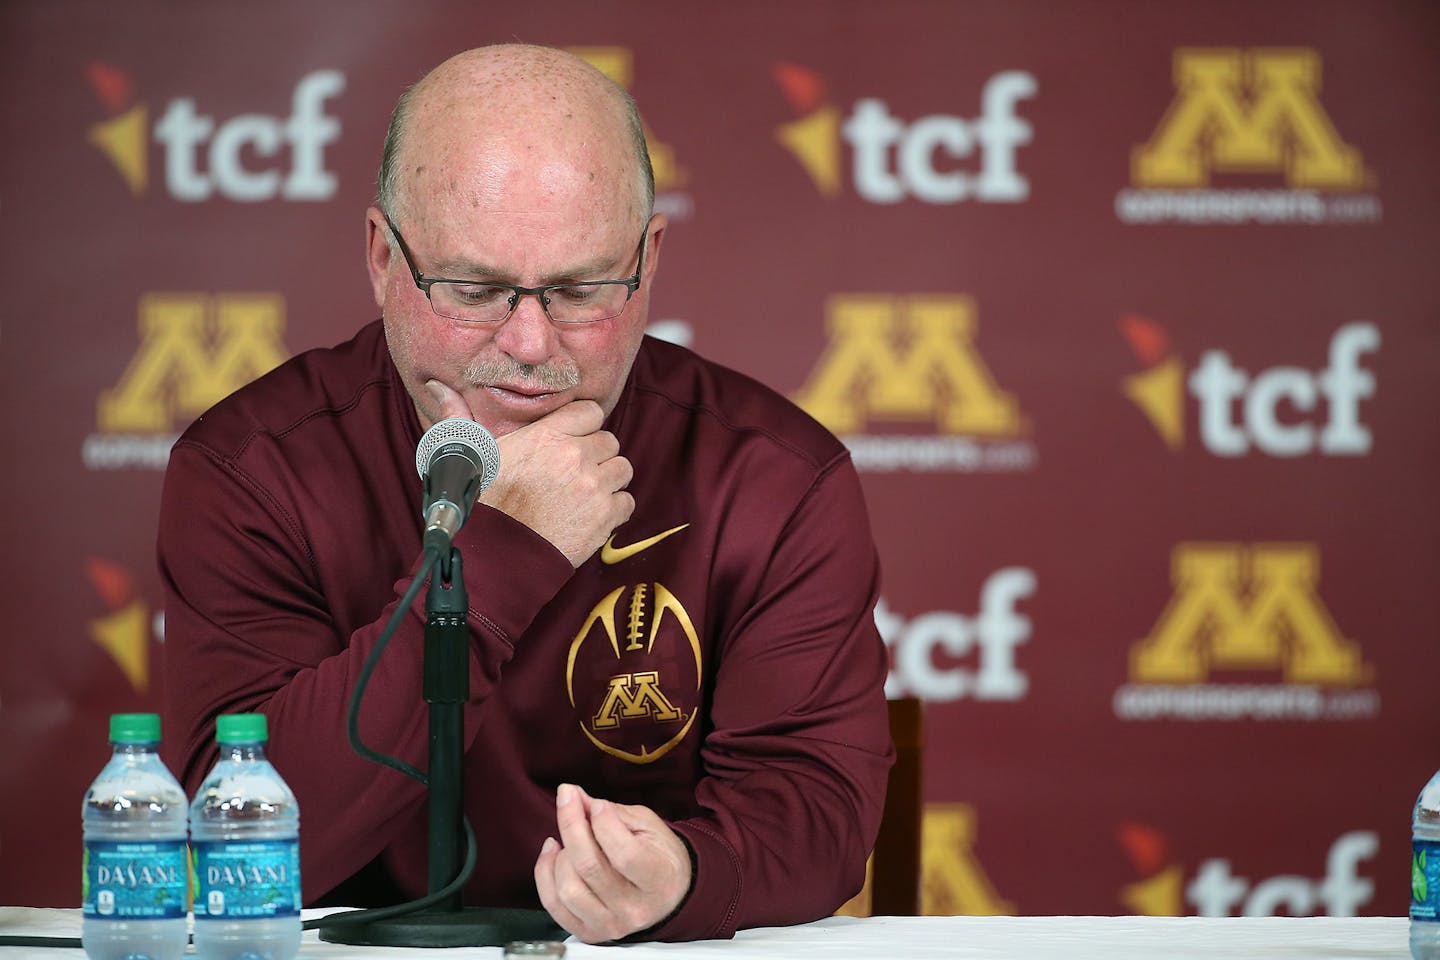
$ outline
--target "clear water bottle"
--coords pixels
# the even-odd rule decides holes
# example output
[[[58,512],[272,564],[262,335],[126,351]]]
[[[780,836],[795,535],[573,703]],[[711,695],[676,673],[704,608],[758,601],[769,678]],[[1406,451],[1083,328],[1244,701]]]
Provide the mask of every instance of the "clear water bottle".
[[[194,902],[196,955],[203,960],[291,960],[299,952],[301,935],[301,894],[298,838],[299,816],[296,798],[264,754],[268,737],[266,719],[262,714],[230,714],[217,718],[216,737],[220,750],[219,760],[199,789],[190,810],[197,888]]]
[[[1412,897],[1410,905],[1410,951],[1414,960],[1440,960],[1440,772],[1437,772],[1423,788],[1416,802],[1412,816]]]
[[[156,714],[116,714],[109,720],[113,754],[85,795],[82,811],[84,843],[82,945],[91,960],[180,960],[189,942],[186,927],[187,894],[186,801],[184,791],[159,757],[160,721]]]

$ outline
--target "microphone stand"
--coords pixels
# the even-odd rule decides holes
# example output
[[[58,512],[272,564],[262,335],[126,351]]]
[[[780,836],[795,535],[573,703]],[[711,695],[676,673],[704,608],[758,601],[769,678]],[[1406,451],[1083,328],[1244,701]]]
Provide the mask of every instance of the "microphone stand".
[[[428,891],[433,894],[452,882],[463,865],[463,710],[469,699],[469,639],[466,621],[468,609],[460,552],[451,546],[433,569],[426,600],[427,621],[424,633],[423,695],[429,706],[428,812],[429,816]],[[566,934],[543,909],[464,907],[459,890],[423,912],[321,929],[322,940],[353,945],[434,947],[499,946],[515,940],[563,939]]]

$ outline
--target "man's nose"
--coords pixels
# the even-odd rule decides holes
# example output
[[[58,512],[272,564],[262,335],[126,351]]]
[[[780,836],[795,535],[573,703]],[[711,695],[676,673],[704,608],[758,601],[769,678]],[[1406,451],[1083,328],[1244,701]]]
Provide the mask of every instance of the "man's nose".
[[[555,329],[540,300],[540,295],[525,294],[520,296],[510,315],[496,333],[496,344],[508,355],[520,362],[530,364],[542,363],[552,356],[555,343]]]

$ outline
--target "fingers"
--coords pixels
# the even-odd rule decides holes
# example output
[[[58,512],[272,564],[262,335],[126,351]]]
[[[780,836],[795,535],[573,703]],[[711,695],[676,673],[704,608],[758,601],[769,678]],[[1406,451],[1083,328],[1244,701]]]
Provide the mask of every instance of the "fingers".
[[[597,844],[614,870],[644,896],[651,905],[660,904],[659,916],[666,915],[677,903],[689,886],[692,866],[688,848],[663,819],[647,806],[608,804],[597,808],[591,816],[591,825]],[[650,916],[646,925],[658,917]]]
[[[636,502],[633,496],[628,491],[620,490],[612,497],[612,519],[609,528],[611,532],[630,519],[635,509]]]
[[[605,430],[598,430],[586,438],[590,443],[594,454],[596,463],[603,463],[615,457],[619,454],[620,447],[618,439],[612,432]]]
[[[619,455],[619,442],[613,433],[605,430],[598,430],[593,433],[579,437],[571,441],[582,454],[582,461],[591,464],[603,464]]]
[[[537,891],[545,908],[561,926],[586,942],[600,942],[620,938],[638,928],[627,905],[635,901],[637,890],[613,868],[597,843],[589,822],[594,816],[614,821],[613,805],[590,798],[581,788],[566,784],[557,789],[557,816],[561,837],[561,845],[548,838],[542,848],[535,867]]]
[[[634,470],[630,460],[618,454],[618,441],[609,433],[603,431],[586,437],[570,440],[566,449],[556,449],[548,452],[549,481],[590,502],[592,510],[603,510],[599,503],[625,490],[633,478]],[[619,504],[610,503],[609,508],[628,517],[629,510],[618,510]],[[620,521],[612,523],[606,534]]]
[[[588,941],[596,942],[624,935],[608,929],[608,911],[606,906],[580,875],[566,849],[562,849],[552,838],[547,838],[537,865],[537,890],[540,894],[542,904],[556,921],[570,932]],[[551,875],[542,882],[541,871],[547,857]]]
[[[540,848],[540,856],[536,860],[536,890],[540,895],[540,904],[558,924],[577,937],[582,937],[586,929],[586,923],[567,905],[567,901],[594,895],[585,890],[562,895],[559,878],[560,846],[551,835],[546,837]]]
[[[558,924],[588,943],[619,939],[652,926],[675,910],[689,888],[693,869],[687,846],[655,812],[644,806],[628,806],[590,797],[579,787],[563,784],[557,791],[557,821],[562,842],[547,839],[536,861],[535,876],[540,900]]]
[[[603,414],[598,403],[577,400],[499,439],[504,466],[496,483],[481,494],[481,502],[507,513],[547,539],[578,569],[635,510],[634,498],[625,489],[635,476],[632,464],[620,454],[619,440],[603,427]]]
[[[597,801],[591,820],[591,828],[597,847],[615,872],[635,886],[646,879],[644,857],[645,851],[640,845],[628,820],[627,808],[616,804]]]
[[[564,854],[559,861],[557,880],[563,884],[567,880],[577,880],[577,891],[582,887],[600,900],[609,901],[626,891],[618,889],[629,884],[614,869],[597,842],[590,823],[598,805],[601,810],[610,805],[603,801],[593,801],[578,787],[564,783],[557,791],[557,817]],[[573,873],[573,877],[567,875],[567,870]]]
[[[566,930],[571,928],[560,915],[566,912],[558,899],[554,875],[556,860],[560,849],[558,843],[551,837],[547,837],[543,843],[533,870],[537,891],[544,907]]]
[[[606,462],[607,466],[615,472],[617,484],[616,489],[622,490],[628,487],[634,475],[633,466],[627,458],[617,456]]]

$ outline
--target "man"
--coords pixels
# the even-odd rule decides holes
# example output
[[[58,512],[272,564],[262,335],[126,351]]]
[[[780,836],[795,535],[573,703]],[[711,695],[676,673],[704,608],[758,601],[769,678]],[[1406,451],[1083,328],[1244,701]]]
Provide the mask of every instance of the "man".
[[[356,674],[402,594],[420,551],[420,486],[412,468],[421,432],[444,417],[473,418],[499,437],[502,469],[456,538],[470,600],[470,701],[465,712],[465,802],[481,851],[467,903],[543,907],[580,939],[730,937],[738,927],[802,922],[827,915],[859,888],[878,822],[891,753],[883,704],[884,652],[871,618],[879,577],[857,478],[842,445],[801,412],[754,381],[642,335],[667,222],[652,212],[653,181],[637,114],[626,93],[575,56],[541,47],[501,46],[462,53],[436,68],[400,101],[386,139],[378,204],[367,212],[367,266],[382,318],[339,347],[303,354],[208,411],[175,446],[166,480],[158,547],[166,598],[166,729],[182,732],[174,764],[193,791],[213,761],[213,717],[225,711],[258,710],[269,716],[272,758],[301,801],[304,898],[357,905],[414,897],[425,890],[426,807],[420,785],[354,756],[345,737],[345,712]],[[417,604],[386,650],[364,700],[359,726],[366,743],[424,769],[427,731],[422,691],[423,604]]]

